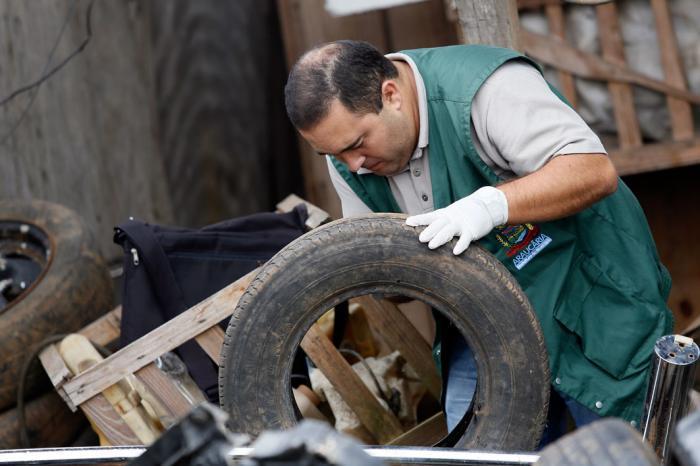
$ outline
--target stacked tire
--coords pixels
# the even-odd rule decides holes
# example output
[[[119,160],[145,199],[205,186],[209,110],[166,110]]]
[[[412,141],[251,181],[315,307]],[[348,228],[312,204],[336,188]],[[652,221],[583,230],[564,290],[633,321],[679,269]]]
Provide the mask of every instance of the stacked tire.
[[[23,367],[27,359],[41,342],[51,336],[73,332],[92,322],[111,308],[113,296],[109,271],[98,254],[89,231],[79,216],[66,207],[43,201],[0,200],[0,273],[0,282],[6,294],[0,302],[0,448],[20,448],[18,414],[15,406]],[[40,365],[35,363],[27,373],[24,391],[25,399],[30,399],[26,408],[28,429],[34,446],[59,446],[69,443],[84,423],[83,415],[71,413],[53,389]],[[13,284],[12,266],[17,270],[40,267],[38,274],[31,281],[22,280],[21,293],[9,293]]]

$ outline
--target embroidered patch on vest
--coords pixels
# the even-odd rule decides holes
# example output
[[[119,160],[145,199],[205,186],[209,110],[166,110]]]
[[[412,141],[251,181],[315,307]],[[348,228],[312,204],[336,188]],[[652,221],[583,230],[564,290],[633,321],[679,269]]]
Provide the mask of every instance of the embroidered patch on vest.
[[[536,225],[528,224],[523,224],[497,228],[496,237],[503,247],[507,248],[506,255],[513,258],[513,265],[519,270],[529,263],[534,257],[552,241],[550,237],[540,232],[540,228]]]

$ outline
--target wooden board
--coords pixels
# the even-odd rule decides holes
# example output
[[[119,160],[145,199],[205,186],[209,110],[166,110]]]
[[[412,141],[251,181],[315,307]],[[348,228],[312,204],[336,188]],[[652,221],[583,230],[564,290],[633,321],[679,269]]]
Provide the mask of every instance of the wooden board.
[[[559,2],[545,5],[545,12],[548,22],[550,34],[554,35],[564,41],[566,41],[565,30],[566,28],[562,5]],[[577,97],[574,79],[571,73],[561,70],[557,70],[559,82],[559,88],[574,109],[577,105]]]
[[[405,446],[431,446],[435,445],[448,434],[445,416],[443,412],[439,412],[417,425],[400,436],[392,440],[388,445]]]
[[[177,388],[172,380],[152,363],[137,371],[135,375],[168,412],[173,420],[179,419],[189,413],[193,405]]]
[[[622,148],[639,147],[642,143],[641,133],[634,106],[632,88],[626,83],[608,82],[608,88],[612,101],[619,142]],[[596,6],[599,34],[603,57],[607,62],[616,64],[620,66],[626,66],[623,44],[619,23],[616,3],[607,3]]]
[[[687,89],[687,84],[680,56],[667,0],[651,0],[651,5],[656,22],[656,26],[662,65],[666,80],[670,83],[680,88]],[[692,112],[690,105],[686,101],[668,96],[667,101],[671,120],[672,136],[674,140],[679,141],[691,139],[694,135]]]
[[[223,329],[217,324],[194,337],[196,341],[199,345],[216,364],[219,364],[221,350],[225,335]]]
[[[691,165],[700,163],[700,137],[689,141],[671,142],[655,144],[646,144],[638,148],[621,149],[609,151],[611,159],[620,175],[628,175]],[[668,204],[665,208],[669,208]]]
[[[455,0],[458,12],[464,42],[468,44],[485,44],[511,48],[517,50],[522,50],[519,34],[519,23],[516,0],[482,0],[478,1],[468,0]]]
[[[107,399],[102,394],[98,394],[80,405],[80,408],[92,422],[94,426],[100,431],[111,445],[141,445],[142,443],[114,409]]]
[[[320,328],[315,323],[309,330],[303,340],[301,346],[308,356],[322,372],[357,416],[361,422],[373,436],[382,443],[386,443],[404,433],[401,425],[395,416],[381,405],[348,363],[340,354]]]
[[[127,346],[64,384],[64,390],[75,406],[79,405],[118,381],[128,374],[132,373],[143,367],[162,354],[175,348],[221,321],[232,313],[238,300],[259,270],[256,269],[220,291]]]
[[[365,296],[355,299],[363,308],[373,330],[377,332],[393,350],[398,350],[416,372],[432,395],[439,400],[442,392],[442,383],[433,359],[431,349],[417,330],[394,304],[386,300],[378,301],[370,296]]]
[[[700,95],[689,91],[661,80],[655,79],[633,70],[627,66],[611,63],[593,54],[583,51],[565,43],[558,39],[526,30],[521,28],[521,38],[525,53],[540,62],[569,72],[577,76],[600,81],[611,81],[637,85],[700,105]]]
[[[79,333],[87,337],[91,342],[102,346],[106,346],[118,340],[120,333],[121,313],[122,307],[118,306],[111,311],[90,324],[83,328]]]

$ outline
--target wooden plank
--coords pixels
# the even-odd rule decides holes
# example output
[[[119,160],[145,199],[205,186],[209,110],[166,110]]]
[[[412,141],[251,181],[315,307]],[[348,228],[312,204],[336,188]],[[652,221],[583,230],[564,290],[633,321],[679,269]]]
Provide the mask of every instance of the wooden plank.
[[[482,0],[478,1],[468,0],[454,0],[458,10],[459,21],[461,26],[463,40],[468,44],[485,44],[511,48],[517,50],[522,50],[519,35],[519,21],[516,0]]]
[[[98,394],[79,406],[80,408],[92,423],[104,436],[110,444],[115,446],[124,445],[141,445],[142,443],[127,425],[105,397],[102,394]]]
[[[68,368],[57,350],[56,345],[53,344],[46,347],[39,355],[39,359],[45,370],[51,382],[56,388],[60,388],[62,384],[72,377],[72,372]]]
[[[356,299],[362,306],[366,312],[365,314],[372,327],[391,348],[399,351],[416,372],[432,395],[439,400],[442,392],[442,385],[441,378],[437,371],[430,347],[416,329],[398,308],[392,303],[385,300],[378,301],[370,296],[363,296]]]
[[[79,405],[115,383],[127,375],[136,371],[164,353],[173,349],[229,316],[233,311],[238,300],[259,270],[256,269],[173,319],[128,345],[121,350],[75,377],[64,385],[65,393],[75,405]]]
[[[696,164],[700,163],[700,138],[696,138],[690,141],[684,141],[656,144],[646,144],[638,148],[620,149],[609,152],[611,159],[620,175],[629,175]]]
[[[68,406],[71,411],[76,412],[77,408],[66,394],[62,387],[64,383],[71,379],[73,375],[58,351],[56,345],[48,345],[39,355],[39,359],[44,369],[57,392]]]
[[[152,363],[140,369],[134,374],[146,387],[150,392],[170,414],[175,421],[189,413],[193,406],[193,403],[185,397],[172,380]]]
[[[388,445],[413,446],[431,446],[435,445],[446,436],[448,432],[445,417],[443,412],[439,412],[407,431],[405,433],[389,442]]]
[[[545,12],[548,22],[550,34],[557,37],[566,43],[565,28],[565,21],[563,12],[563,8],[559,2],[545,5]],[[577,97],[574,79],[570,73],[562,70],[557,70],[560,90],[574,109],[577,105]]]
[[[199,345],[216,364],[218,364],[220,360],[220,355],[225,335],[223,330],[217,323],[215,325],[196,336],[195,339]]]
[[[687,89],[687,83],[672,22],[667,0],[651,0],[651,5],[655,18],[662,65],[666,79],[670,83],[680,88]],[[691,106],[685,101],[672,97],[667,97],[667,103],[671,120],[672,134],[673,139],[677,141],[692,139],[694,132],[692,112]]]
[[[517,5],[519,10],[537,9],[548,6],[553,5],[561,5],[564,0],[517,0]]]
[[[315,323],[309,330],[302,341],[301,346],[308,356],[327,378],[345,401],[355,413],[363,425],[382,443],[387,443],[403,433],[401,425],[395,416],[381,405],[349,364],[340,354],[320,328]]]
[[[700,105],[700,95],[634,71],[628,67],[608,62],[593,54],[585,52],[567,44],[556,38],[532,32],[521,27],[521,37],[525,53],[534,59],[543,63],[569,72],[577,76],[600,81],[612,81],[637,85]]]
[[[281,212],[290,212],[299,204],[304,204],[306,207],[309,215],[305,223],[305,226],[310,229],[316,228],[324,222],[328,220],[330,216],[327,212],[313,204],[291,193],[276,205],[276,211]]]
[[[111,311],[80,330],[79,333],[87,337],[91,342],[102,346],[106,346],[119,339],[120,333],[121,312],[122,310],[121,306],[118,306]]]
[[[607,85],[611,96],[620,146],[624,148],[641,146],[642,142],[641,133],[634,106],[632,90],[628,84],[611,82]],[[603,58],[607,61],[622,66],[626,66],[622,37],[620,30],[616,3],[608,3],[596,6],[596,11]]]

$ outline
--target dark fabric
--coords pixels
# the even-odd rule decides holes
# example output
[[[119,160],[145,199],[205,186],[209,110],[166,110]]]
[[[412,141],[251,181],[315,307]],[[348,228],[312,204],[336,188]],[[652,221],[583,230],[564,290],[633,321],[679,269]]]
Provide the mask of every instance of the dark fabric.
[[[299,205],[291,212],[283,214],[261,213],[234,219],[197,229],[190,229],[155,225],[131,219],[116,227],[114,241],[124,249],[124,278],[122,294],[121,347],[125,346],[210,296],[267,261],[287,244],[303,234],[308,215],[305,206]],[[218,403],[218,368],[194,340],[181,345],[177,350],[193,378],[211,401]]]

